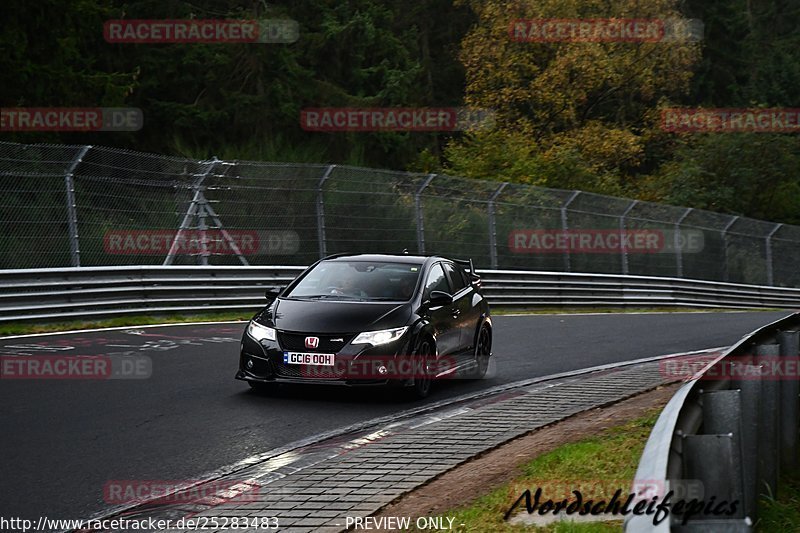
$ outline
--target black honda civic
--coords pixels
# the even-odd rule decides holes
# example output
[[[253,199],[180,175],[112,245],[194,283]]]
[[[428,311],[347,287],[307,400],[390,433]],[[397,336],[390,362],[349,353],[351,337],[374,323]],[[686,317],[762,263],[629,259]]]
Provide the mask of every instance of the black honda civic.
[[[291,383],[351,385],[390,385],[404,387],[404,391],[416,398],[428,396],[433,380],[460,377],[479,379],[486,375],[491,355],[492,327],[489,305],[481,292],[481,281],[470,261],[452,260],[438,256],[339,254],[321,260],[308,268],[286,287],[267,291],[268,305],[254,316],[243,335],[237,379],[246,380],[254,389],[267,389],[278,383]]]

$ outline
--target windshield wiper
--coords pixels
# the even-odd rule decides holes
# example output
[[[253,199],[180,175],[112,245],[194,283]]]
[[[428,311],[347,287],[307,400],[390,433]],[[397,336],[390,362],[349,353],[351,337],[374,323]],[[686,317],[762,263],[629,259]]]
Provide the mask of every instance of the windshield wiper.
[[[355,299],[355,297],[350,296],[346,295],[328,294],[319,294],[321,295],[297,296],[295,298],[304,299]]]

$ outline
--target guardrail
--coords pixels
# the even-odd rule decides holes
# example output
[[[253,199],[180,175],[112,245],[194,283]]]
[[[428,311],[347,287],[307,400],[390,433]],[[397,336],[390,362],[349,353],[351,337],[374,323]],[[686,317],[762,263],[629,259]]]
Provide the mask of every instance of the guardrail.
[[[238,311],[255,310],[264,305],[264,288],[287,284],[305,268],[300,266],[128,266],[43,269],[20,269],[0,270],[0,322],[102,318],[123,315],[173,312]],[[800,289],[657,277],[506,270],[479,270],[485,293],[491,304],[497,307],[629,306],[681,306],[717,308],[800,308]]]
[[[780,472],[798,470],[798,428],[800,424],[800,382],[798,376],[800,313],[795,313],[747,335],[719,357],[707,363],[679,389],[661,413],[650,435],[639,464],[634,484],[637,500],[657,497],[660,503],[671,490],[672,505],[680,498],[687,502],[695,499],[704,505],[684,523],[685,514],[670,513],[668,518],[656,525],[652,515],[629,515],[624,528],[627,533],[680,531],[727,532],[752,531],[759,517],[758,501],[760,496],[776,497]],[[736,508],[730,515],[715,515],[714,511],[724,501],[729,512],[732,501],[738,501]],[[664,361],[665,368],[677,368],[688,361]]]

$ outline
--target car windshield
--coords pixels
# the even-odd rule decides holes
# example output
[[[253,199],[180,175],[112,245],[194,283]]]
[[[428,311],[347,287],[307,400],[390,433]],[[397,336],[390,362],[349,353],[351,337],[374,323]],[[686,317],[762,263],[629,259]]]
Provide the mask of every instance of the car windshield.
[[[419,276],[420,265],[386,262],[329,260],[321,262],[308,273],[285,297],[291,298],[378,301],[409,301],[413,295]]]

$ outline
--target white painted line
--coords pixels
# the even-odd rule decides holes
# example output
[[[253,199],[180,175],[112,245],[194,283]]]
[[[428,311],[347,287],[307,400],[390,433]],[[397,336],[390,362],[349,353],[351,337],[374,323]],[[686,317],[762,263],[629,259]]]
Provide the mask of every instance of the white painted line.
[[[108,331],[136,329],[165,327],[178,326],[205,325],[231,324],[242,323],[247,323],[247,320],[239,320],[237,321],[217,321],[195,322],[181,322],[157,324],[121,326],[114,327],[74,330],[16,335],[8,336],[1,336],[0,341],[11,339],[37,337],[43,336],[62,335]]]
[[[336,437],[365,430],[373,427],[384,426],[383,431],[407,419],[438,410],[451,405],[492,395],[514,389],[530,386],[538,383],[579,376],[585,374],[684,356],[701,354],[723,350],[727,347],[716,347],[687,352],[682,352],[603,365],[509,383],[446,399],[430,404],[369,420],[299,440],[269,451],[253,455],[237,462],[196,477],[197,481],[171,493],[197,486],[235,473],[256,465],[264,463],[264,468],[259,475],[269,474],[272,466],[284,466],[289,465],[298,459],[293,452]],[[107,509],[94,515],[90,519],[103,519],[138,507],[143,504],[140,502]],[[438,414],[443,418],[447,418],[459,414],[459,407],[454,407],[448,412]],[[361,440],[363,436],[342,444],[339,448]],[[541,388],[548,388],[558,384],[546,384]],[[430,418],[434,418],[438,415],[430,414]],[[436,420],[424,419],[431,423]]]

